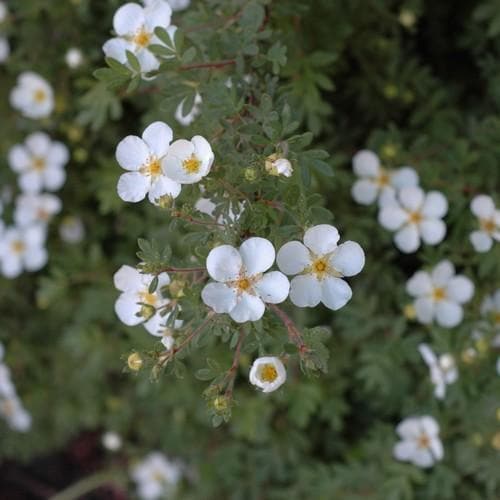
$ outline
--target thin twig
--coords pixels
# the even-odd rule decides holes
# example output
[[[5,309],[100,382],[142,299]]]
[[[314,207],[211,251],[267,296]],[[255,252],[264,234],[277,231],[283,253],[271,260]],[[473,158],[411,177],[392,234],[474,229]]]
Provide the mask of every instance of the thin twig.
[[[241,350],[245,336],[245,332],[242,327],[240,331],[238,341],[236,346],[232,365],[227,374],[228,379],[225,395],[229,400],[232,396],[233,389],[240,360]]]
[[[202,63],[195,63],[179,67],[178,69],[181,71],[187,71],[195,69],[207,68],[211,68],[216,69],[231,65],[236,64],[236,60],[234,58],[229,60],[214,61]]]
[[[284,311],[274,304],[267,304],[270,309],[275,313],[282,322],[287,329],[290,340],[296,345],[301,355],[308,352],[309,348],[305,344],[303,340],[300,332],[294,323]]]
[[[175,211],[171,213],[172,217],[181,219],[194,224],[214,226],[225,227],[224,224],[219,223],[214,221],[205,221],[198,219],[194,218],[191,216],[187,214],[185,214],[179,211]]]

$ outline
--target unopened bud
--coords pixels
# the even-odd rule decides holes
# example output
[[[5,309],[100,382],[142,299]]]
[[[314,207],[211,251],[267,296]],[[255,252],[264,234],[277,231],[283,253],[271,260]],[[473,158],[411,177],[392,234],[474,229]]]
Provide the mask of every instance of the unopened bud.
[[[169,208],[172,206],[174,198],[167,194],[160,197],[156,200],[157,203],[160,208]]]
[[[408,9],[402,9],[400,12],[399,17],[399,21],[402,26],[408,29],[412,29],[415,24],[416,20],[416,16],[414,12]]]
[[[397,153],[397,149],[395,145],[390,143],[385,145],[382,148],[381,155],[388,159],[394,159]]]
[[[257,176],[256,168],[248,167],[244,170],[244,177],[246,181],[252,182],[256,180]]]
[[[500,451],[500,432],[498,432],[492,437],[491,442],[491,444],[494,449]]]
[[[404,306],[403,311],[405,317],[410,320],[414,320],[416,317],[416,310],[413,304],[408,304]]]
[[[130,370],[135,371],[139,371],[142,367],[143,363],[143,359],[142,358],[138,352],[133,352],[135,353],[130,354],[127,360],[127,363]]]
[[[170,296],[173,298],[180,298],[184,296],[184,288],[186,284],[186,282],[181,280],[174,280],[170,283],[169,288]]]
[[[228,398],[224,396],[217,396],[213,401],[213,405],[215,409],[219,412],[224,412],[222,411],[228,410],[227,409],[229,405]]]
[[[291,164],[289,160],[285,158],[282,158],[275,154],[272,154],[265,159],[265,169],[268,174],[274,176],[280,176],[289,177],[293,174],[293,169]]]

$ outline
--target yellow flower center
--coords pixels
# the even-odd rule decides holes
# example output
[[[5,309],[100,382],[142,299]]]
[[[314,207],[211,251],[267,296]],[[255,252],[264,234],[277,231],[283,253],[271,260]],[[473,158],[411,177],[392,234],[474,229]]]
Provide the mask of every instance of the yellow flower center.
[[[157,482],[163,482],[164,480],[164,476],[160,471],[156,470],[154,470],[152,474],[152,479]]]
[[[260,377],[262,381],[267,382],[271,382],[275,381],[278,375],[276,368],[271,364],[266,364],[264,365],[263,365],[260,371]]]
[[[480,226],[482,230],[490,234],[494,232],[496,230],[497,226],[494,220],[492,219],[480,219]]]
[[[45,91],[42,89],[36,89],[33,94],[33,98],[36,103],[42,103],[46,100],[47,96]]]
[[[315,276],[319,279],[320,279],[324,278],[327,273],[328,275],[329,269],[329,265],[327,259],[324,257],[320,257],[313,261],[312,266],[312,272],[317,275]]]
[[[417,446],[420,448],[425,449],[430,447],[430,438],[424,433],[422,433],[418,438],[417,442]]]
[[[152,177],[156,177],[160,175],[161,175],[162,171],[161,170],[161,164],[160,160],[155,157],[150,157],[147,163],[140,168],[140,172],[145,175],[149,175]]]
[[[251,286],[251,281],[247,278],[241,278],[236,281],[236,288],[241,292],[247,291]]]
[[[46,167],[46,162],[44,158],[40,157],[34,157],[32,161],[33,169],[40,172],[44,170]]]
[[[201,164],[201,161],[193,155],[192,154],[191,157],[183,161],[183,168],[190,174],[195,174],[199,172]]]
[[[19,254],[23,253],[25,249],[25,243],[19,240],[16,240],[11,243],[11,248],[14,253]]]
[[[149,45],[152,37],[152,35],[145,30],[143,26],[135,35],[133,39],[133,42],[143,48]]]
[[[41,220],[46,221],[50,218],[50,214],[45,210],[43,209],[39,209],[37,212],[37,217]]]
[[[409,222],[414,224],[418,224],[422,222],[423,218],[421,213],[417,211],[413,212],[410,212],[408,218],[409,216]]]
[[[497,312],[493,313],[493,323],[497,325],[500,325],[500,312]]]
[[[375,183],[376,181],[377,186],[382,187],[380,188],[385,187],[389,185],[390,183],[390,176],[388,172],[383,169],[381,169],[380,173],[376,179]]]
[[[432,293],[432,298],[436,301],[441,301],[445,299],[446,297],[446,292],[444,288],[440,287],[435,287]]]
[[[155,306],[157,301],[157,296],[148,292],[142,292],[138,295],[140,296],[140,302],[151,306]]]

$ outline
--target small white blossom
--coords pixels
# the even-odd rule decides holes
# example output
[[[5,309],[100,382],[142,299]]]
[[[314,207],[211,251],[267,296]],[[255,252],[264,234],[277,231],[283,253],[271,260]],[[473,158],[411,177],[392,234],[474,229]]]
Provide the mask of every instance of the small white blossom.
[[[77,48],[73,47],[68,49],[65,55],[65,61],[67,65],[70,69],[75,69],[82,65],[84,59],[81,50]]]
[[[186,98],[183,98],[176,108],[175,115],[175,119],[183,126],[189,126],[201,113],[201,108],[202,100],[201,95],[197,92],[194,100],[192,108],[185,114],[183,114],[183,108]]]
[[[276,154],[273,154],[266,158],[265,162],[265,166],[266,172],[270,175],[274,176],[278,176],[291,177],[293,172],[293,168],[289,160],[285,158],[280,157]]]
[[[22,72],[18,78],[16,87],[11,91],[10,98],[10,103],[14,108],[22,113],[26,117],[34,119],[44,118],[50,115],[54,108],[54,97],[52,88],[44,78],[33,72]]]
[[[275,258],[275,250],[271,242],[263,238],[255,237],[248,239],[237,249],[229,245],[221,245],[210,251],[206,262],[209,275],[216,281],[206,285],[202,291],[202,300],[217,313],[228,313],[233,320],[239,323],[258,320],[263,316],[265,309],[265,303],[277,304],[283,302],[288,295],[290,284],[285,275],[277,271],[265,272],[273,265]]]
[[[190,4],[190,0],[143,0],[144,5],[148,6],[154,3],[154,2],[163,1],[168,3],[172,9],[173,11],[177,11],[186,9]]]
[[[380,207],[385,205],[394,201],[398,190],[405,187],[416,187],[419,183],[419,179],[418,175],[414,169],[410,167],[403,167],[394,170],[390,170],[382,167],[378,156],[373,152],[369,150],[361,150],[355,154],[352,161],[354,173],[360,178],[354,184],[351,191],[353,199],[358,203],[365,205],[369,205],[377,200]]]
[[[162,169],[165,175],[182,184],[190,184],[198,182],[209,173],[211,167],[214,160],[214,155],[210,145],[206,139],[198,135],[193,137],[190,141],[183,139],[178,140],[172,143],[166,154],[162,162]]]
[[[15,396],[16,392],[15,387],[12,381],[10,371],[8,367],[4,363],[0,363],[0,398],[11,398]]]
[[[150,334],[156,335],[159,324],[163,318],[161,317],[159,309],[168,305],[170,300],[162,296],[162,288],[170,283],[170,279],[167,273],[162,273],[158,275],[158,286],[156,291],[152,293],[149,292],[149,288],[154,276],[149,274],[142,274],[136,269],[128,265],[124,265],[114,274],[114,283],[116,288],[122,292],[115,304],[115,311],[120,320],[126,325],[131,326],[142,324]]]
[[[4,399],[0,399],[0,413],[5,419],[11,428],[19,432],[27,432],[31,427],[32,420],[30,414],[25,409],[17,396]]]
[[[315,307],[321,302],[327,307],[333,310],[338,310],[346,304],[352,296],[352,291],[350,287],[342,278],[357,275],[365,265],[365,256],[362,248],[357,242],[349,241],[337,246],[340,237],[338,231],[334,226],[322,224],[309,229],[304,233],[303,243],[296,241],[288,242],[280,248],[277,258],[277,263],[281,271],[288,275],[297,275],[291,280],[290,298],[293,304],[299,307]]]
[[[152,452],[144,458],[141,462],[134,466],[131,472],[131,476],[137,484],[137,488],[138,496],[144,500],[154,500],[166,497],[174,492],[181,477],[181,470],[179,465],[167,459],[165,455],[159,452]]]
[[[129,51],[134,54],[139,62],[142,73],[146,73],[159,69],[160,60],[148,49],[152,45],[165,45],[154,33],[155,28],[160,27],[168,30],[170,26],[171,14],[171,8],[167,2],[155,1],[144,7],[136,3],[129,2],[121,6],[115,13],[113,20],[113,27],[117,37],[108,40],[103,46],[103,50],[106,56],[115,59],[120,63],[128,65],[126,52]]]
[[[420,271],[416,272],[408,281],[406,285],[407,293],[415,298],[414,304],[417,320],[424,324],[431,324],[434,320],[441,326],[447,328],[455,327],[462,321],[463,315],[462,305],[470,300],[474,293],[474,285],[470,279],[462,275],[456,275],[454,266],[449,260],[443,260],[435,266],[431,273]]]
[[[492,247],[494,241],[500,241],[500,211],[496,208],[492,198],[486,195],[477,195],[472,201],[470,206],[472,213],[478,218],[479,229],[474,231],[470,235],[470,240],[474,248],[478,252],[488,252]]]
[[[46,234],[45,228],[41,223],[24,228],[13,227],[7,228],[0,238],[0,265],[2,274],[8,278],[15,278],[25,269],[28,271],[36,271],[42,268],[46,264],[48,257],[47,251],[44,246]]]
[[[447,353],[441,355],[437,357],[430,347],[426,344],[422,343],[418,347],[420,353],[423,359],[430,369],[431,381],[435,388],[434,395],[439,399],[444,399],[446,391],[446,386],[455,382],[458,378],[458,371],[453,356]]]
[[[85,235],[85,228],[82,221],[79,217],[73,216],[65,216],[61,222],[59,229],[59,236],[65,243],[76,244],[82,241]]]
[[[109,451],[115,452],[119,450],[122,446],[122,439],[118,433],[111,431],[106,431],[102,436],[101,440],[103,447]]]
[[[147,194],[151,203],[158,204],[162,197],[166,196],[176,198],[181,190],[181,185],[163,173],[161,164],[168,151],[173,135],[171,128],[165,123],[157,121],[149,125],[144,131],[141,137],[130,135],[124,138],[118,145],[116,151],[116,159],[121,167],[129,172],[122,174],[118,182],[117,191],[121,199],[127,202],[138,202],[144,199]]]
[[[287,375],[285,367],[279,358],[275,357],[259,357],[253,363],[249,375],[250,383],[262,390],[262,392],[267,393],[277,390],[286,380]]]
[[[55,191],[61,188],[65,181],[66,177],[66,173],[64,168],[69,159],[69,153],[67,148],[63,143],[56,141],[52,141],[48,135],[42,132],[36,132],[29,135],[25,140],[24,144],[18,144],[14,146],[9,150],[8,157],[9,164],[12,170],[19,174],[18,183],[21,189],[27,193],[37,193],[45,189],[49,191]]]
[[[37,223],[47,224],[52,218],[56,214],[60,212],[62,205],[61,201],[57,196],[50,194],[44,193],[42,194],[21,194],[16,199],[16,205],[14,213],[14,220],[17,226],[24,227]]]
[[[419,187],[406,187],[399,190],[393,204],[392,202],[381,207],[378,218],[381,225],[391,231],[395,231],[394,243],[403,253],[411,253],[416,251],[420,246],[422,240],[429,245],[436,245],[444,239],[446,232],[446,226],[441,219],[445,216],[448,210],[448,203],[443,194],[437,191],[433,191],[426,193]]]
[[[420,417],[410,417],[405,419],[397,426],[396,431],[401,439],[394,447],[393,451],[394,456],[397,460],[410,462],[418,467],[425,468],[431,467],[434,463],[443,459],[444,453],[442,443],[439,437],[439,425],[433,417],[429,416],[424,416]]]

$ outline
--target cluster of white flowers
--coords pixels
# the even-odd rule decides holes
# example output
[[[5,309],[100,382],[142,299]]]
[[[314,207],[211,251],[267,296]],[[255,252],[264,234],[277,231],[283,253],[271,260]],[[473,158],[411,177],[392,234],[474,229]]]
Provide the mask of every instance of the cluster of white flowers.
[[[10,52],[10,46],[9,42],[7,38],[3,33],[3,26],[6,22],[8,15],[8,11],[7,6],[3,0],[0,4],[0,63],[4,62],[9,58]]]
[[[182,475],[182,470],[179,464],[170,460],[162,452],[152,452],[141,461],[134,466],[131,471],[131,476],[137,485],[137,493],[139,497],[144,500],[154,500],[162,498],[166,498],[174,495]]]
[[[396,459],[409,462],[419,467],[424,468],[431,467],[434,463],[443,459],[444,453],[443,446],[439,436],[439,425],[433,417],[429,416],[423,416],[421,417],[410,417],[405,419],[397,426],[396,431],[401,439],[394,447],[393,452]]]
[[[0,415],[4,418],[11,429],[21,432],[25,432],[29,430],[31,426],[31,415],[27,412],[18,396],[14,385],[12,381],[9,368],[3,361],[4,353],[4,348],[2,343],[0,343]]]
[[[52,194],[42,192],[43,189],[54,191],[61,188],[66,179],[65,166],[69,159],[69,153],[65,145],[56,141],[52,141],[48,135],[42,132],[36,132],[29,135],[23,144],[14,145],[8,152],[8,161],[11,168],[18,176],[18,184],[22,192],[15,200],[15,207],[13,215],[14,225],[7,228],[0,233],[0,268],[3,275],[9,278],[17,277],[24,269],[28,271],[37,271],[45,265],[48,257],[45,245],[47,227],[53,216],[60,212],[62,203],[59,198]]]
[[[200,136],[195,136],[190,140],[180,139],[171,143],[173,136],[172,129],[164,122],[154,122],[145,129],[141,137],[131,135],[124,138],[118,145],[116,151],[116,158],[120,166],[129,172],[121,175],[117,187],[120,198],[128,202],[138,202],[144,199],[147,194],[150,202],[157,205],[163,203],[165,199],[174,199],[181,193],[181,184],[190,184],[198,182],[208,174],[214,160],[214,155],[208,141]]]
[[[500,210],[496,208],[493,200],[490,196],[484,195],[477,195],[471,202],[470,208],[473,215],[477,217],[479,228],[470,234],[470,240],[474,248],[478,252],[487,252],[492,248],[494,241],[500,241]]]
[[[418,349],[423,359],[428,366],[430,371],[431,381],[435,388],[434,393],[435,397],[439,399],[444,399],[446,391],[446,386],[454,383],[458,378],[458,370],[453,356],[448,353],[443,354],[438,357],[427,344],[423,343],[418,346]]]

